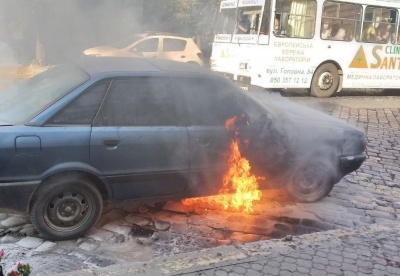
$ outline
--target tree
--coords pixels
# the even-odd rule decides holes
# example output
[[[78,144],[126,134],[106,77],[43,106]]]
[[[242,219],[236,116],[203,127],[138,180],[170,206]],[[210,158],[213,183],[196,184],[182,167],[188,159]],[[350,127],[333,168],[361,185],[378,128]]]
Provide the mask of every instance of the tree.
[[[215,20],[219,5],[220,5],[220,0],[170,0],[168,7],[171,14],[173,18],[183,26],[183,32],[192,35],[202,35],[206,34],[211,33]]]

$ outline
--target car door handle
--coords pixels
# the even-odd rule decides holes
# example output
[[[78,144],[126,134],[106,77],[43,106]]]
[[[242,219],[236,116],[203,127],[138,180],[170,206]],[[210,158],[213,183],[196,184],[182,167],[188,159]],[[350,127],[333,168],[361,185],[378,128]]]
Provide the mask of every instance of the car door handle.
[[[103,144],[107,147],[115,147],[121,142],[118,140],[103,140]]]
[[[210,142],[208,140],[202,139],[197,138],[196,141],[197,143],[204,147],[206,147],[210,145]]]
[[[182,55],[181,58],[186,58],[186,56],[184,55]]]

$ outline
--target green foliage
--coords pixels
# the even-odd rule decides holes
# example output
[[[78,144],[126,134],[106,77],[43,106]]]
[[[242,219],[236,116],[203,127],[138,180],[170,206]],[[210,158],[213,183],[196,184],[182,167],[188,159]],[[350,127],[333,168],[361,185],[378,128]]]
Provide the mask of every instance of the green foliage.
[[[218,9],[220,4],[220,0],[170,0],[169,7],[170,11],[173,15],[177,21],[186,26],[195,34],[204,34],[209,33],[212,29]]]

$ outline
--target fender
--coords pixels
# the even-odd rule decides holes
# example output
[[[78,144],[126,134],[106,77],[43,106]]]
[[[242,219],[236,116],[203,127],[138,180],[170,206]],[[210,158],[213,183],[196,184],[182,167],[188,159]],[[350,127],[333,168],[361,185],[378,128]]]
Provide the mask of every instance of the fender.
[[[80,162],[68,162],[66,163],[58,164],[48,169],[44,172],[41,175],[41,179],[42,181],[50,176],[65,172],[69,172],[73,171],[84,172],[92,175],[99,179],[104,185],[106,188],[110,199],[113,198],[113,192],[109,183],[106,178],[99,170],[92,166],[88,164]]]

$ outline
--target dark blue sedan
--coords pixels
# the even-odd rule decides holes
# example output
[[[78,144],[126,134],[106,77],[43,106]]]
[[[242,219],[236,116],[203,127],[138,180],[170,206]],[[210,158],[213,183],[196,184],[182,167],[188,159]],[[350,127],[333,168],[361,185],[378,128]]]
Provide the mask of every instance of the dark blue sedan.
[[[30,213],[32,222],[39,232],[50,239],[63,240],[78,237],[93,226],[101,214],[104,201],[146,200],[157,201],[215,194],[221,189],[223,175],[227,168],[227,154],[233,136],[225,127],[225,121],[236,116],[243,119],[237,121],[241,151],[249,159],[255,173],[264,176],[266,180],[262,187],[285,187],[295,200],[310,203],[324,198],[344,175],[358,169],[365,158],[365,135],[351,126],[321,113],[271,98],[269,104],[261,103],[226,79],[199,67],[170,61],[122,58],[86,58],[53,68],[31,78],[8,90],[0,92],[0,208]]]

